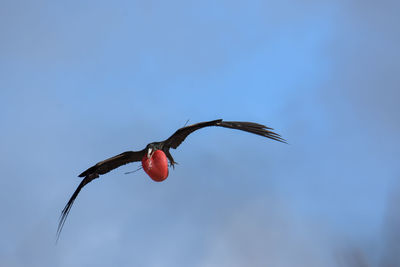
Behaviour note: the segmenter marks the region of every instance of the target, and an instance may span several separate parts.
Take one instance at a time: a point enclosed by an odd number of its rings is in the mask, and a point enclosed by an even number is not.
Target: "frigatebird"
[[[149,143],[143,150],[137,151],[128,151],[99,162],[80,174],[79,177],[84,177],[64,208],[61,213],[60,219],[57,231],[57,241],[66,219],[75,200],[82,188],[93,180],[110,171],[128,163],[142,161],[142,166],[146,173],[155,181],[160,182],[164,180],[168,177],[168,161],[173,168],[176,163],[169,151],[171,148],[176,149],[185,139],[191,133],[202,128],[212,126],[216,126],[240,130],[255,134],[285,143],[287,142],[278,134],[272,131],[273,129],[260,124],[251,122],[225,121],[219,119],[186,126],[179,129],[165,141]]]

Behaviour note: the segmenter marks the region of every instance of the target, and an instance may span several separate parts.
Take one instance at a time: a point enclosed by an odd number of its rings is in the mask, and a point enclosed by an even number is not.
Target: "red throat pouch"
[[[160,182],[165,180],[168,176],[168,162],[167,158],[165,154],[162,150],[156,150],[150,158],[148,158],[146,154],[142,159],[142,166],[144,170],[150,177],[152,179],[157,182]]]

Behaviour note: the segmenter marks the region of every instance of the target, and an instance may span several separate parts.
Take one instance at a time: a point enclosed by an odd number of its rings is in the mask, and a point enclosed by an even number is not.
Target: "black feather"
[[[56,241],[57,242],[60,236],[63,227],[67,217],[70,211],[75,200],[82,188],[93,180],[99,177],[98,173],[94,175],[93,174],[84,178],[79,185],[73,194],[64,208],[61,213],[59,222],[57,230],[57,234]]]
[[[151,143],[144,149],[140,151],[128,151],[107,159],[96,164],[80,174],[79,177],[84,177],[64,208],[61,213],[60,219],[57,231],[57,240],[58,240],[67,217],[77,196],[84,186],[101,175],[130,162],[140,161],[145,156],[150,145],[155,149],[162,149],[173,167],[176,163],[169,151],[170,147],[176,149],[191,133],[202,128],[212,126],[216,126],[244,131],[265,137],[279,142],[286,143],[286,140],[282,138],[279,134],[275,133],[272,128],[257,123],[251,122],[225,121],[219,119],[217,120],[203,122],[183,127],[179,129],[165,141]]]

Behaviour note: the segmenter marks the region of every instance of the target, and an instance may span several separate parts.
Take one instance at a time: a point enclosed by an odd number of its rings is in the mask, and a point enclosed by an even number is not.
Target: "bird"
[[[232,121],[225,121],[221,119],[202,122],[183,127],[177,130],[167,139],[163,141],[149,143],[143,150],[137,151],[127,151],[97,163],[83,172],[78,176],[83,178],[65,206],[61,213],[57,230],[57,240],[58,240],[68,215],[75,200],[83,187],[101,175],[105,174],[123,165],[134,162],[142,161],[142,167],[147,174],[156,182],[163,182],[168,176],[168,166],[175,168],[176,163],[170,152],[170,148],[175,149],[193,132],[206,127],[214,126],[240,130],[261,136],[284,143],[288,143],[281,136],[273,131],[273,129],[264,125],[252,122]]]

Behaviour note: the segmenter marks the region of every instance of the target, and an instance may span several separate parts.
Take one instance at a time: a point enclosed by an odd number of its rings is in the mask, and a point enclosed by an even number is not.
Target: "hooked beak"
[[[149,148],[147,152],[147,158],[151,159],[149,158],[151,158],[153,153],[153,149],[151,148]]]

